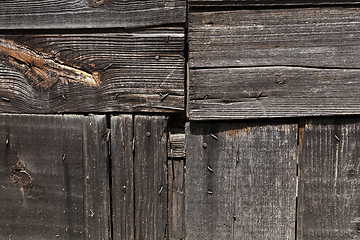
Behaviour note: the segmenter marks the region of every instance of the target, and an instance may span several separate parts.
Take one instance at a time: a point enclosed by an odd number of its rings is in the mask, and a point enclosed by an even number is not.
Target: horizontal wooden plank
[[[359,173],[360,167],[360,118],[314,118],[312,119],[306,119],[301,123],[299,143],[299,185],[298,216],[297,240],[314,239],[335,240],[342,239],[346,240],[355,239],[360,239],[360,211],[359,207],[360,197],[359,187],[360,183]]]
[[[0,3],[0,23],[1,29],[42,29],[97,28],[132,27],[139,27],[161,25],[175,23],[185,23],[186,3],[184,0],[158,0],[154,1],[146,0],[141,2],[130,0],[123,1],[113,0],[88,0],[84,1],[74,0],[40,0],[36,1],[10,0],[2,0]]]
[[[323,69],[292,67],[255,67],[251,68],[231,68],[209,69],[193,69],[190,73],[190,120],[265,118],[282,117],[319,116],[330,115],[343,115],[360,114],[359,104],[360,98],[357,93],[360,89],[360,70],[354,69]]]
[[[241,10],[214,12],[194,12],[189,14],[189,68],[268,66],[293,66],[335,68],[359,68],[360,56],[360,45],[356,43],[360,41],[360,33],[358,29],[358,22],[360,21],[359,8],[331,8],[306,8]]]
[[[32,35],[2,35],[0,39],[0,95],[3,99],[0,103],[0,112],[46,113],[73,112],[143,111],[166,112],[184,110],[184,28],[158,28],[117,33],[95,34],[60,34]]]
[[[360,2],[357,0],[340,1],[334,0],[189,0],[189,7],[223,7],[246,6],[300,6],[307,5],[305,6],[312,5],[330,5],[353,4],[359,4]]]
[[[1,155],[0,164],[0,239],[110,239],[110,212],[107,144],[102,136],[106,128],[106,116],[52,115],[16,115],[0,114],[0,151]]]
[[[185,158],[185,134],[173,134],[169,133],[168,144],[168,158]]]

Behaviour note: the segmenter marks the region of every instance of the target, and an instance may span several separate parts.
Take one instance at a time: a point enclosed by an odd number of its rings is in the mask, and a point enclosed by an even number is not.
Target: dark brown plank
[[[70,115],[66,116],[54,115],[14,115],[0,114],[1,153],[0,168],[0,204],[0,238],[7,239],[110,239],[109,209],[107,167],[107,144],[102,142],[101,133],[106,127],[105,116],[82,116]]]
[[[173,134],[169,133],[168,144],[167,152],[168,158],[185,158],[185,134],[177,133],[178,134]]]
[[[166,236],[167,212],[167,195],[168,191],[167,186],[167,150],[167,135],[166,128],[167,120],[161,116],[152,116],[136,115],[134,121],[135,153],[134,161],[135,167],[135,239],[146,239],[153,240],[164,239]]]
[[[113,224],[113,236],[115,240],[120,239],[127,239],[132,240],[135,238],[135,234],[134,191],[134,173],[133,140],[133,119],[132,115],[123,115],[119,116],[111,116],[111,145],[112,167],[112,192]]]
[[[359,4],[360,2],[356,0],[343,1],[331,0],[275,0],[189,0],[189,7],[223,7],[246,6],[298,6],[307,5],[305,6],[312,5],[329,5],[352,4]]]
[[[276,123],[269,124],[253,123],[202,123],[192,122],[186,126],[186,155],[187,159],[186,172],[186,239],[295,239],[296,185],[297,125]]]
[[[168,207],[168,240],[174,240],[185,239],[185,181],[184,174],[185,176],[185,171],[184,159],[175,160],[168,160]]]
[[[360,39],[358,28],[358,23],[360,19],[358,8],[294,8],[292,9],[271,9],[241,10],[214,12],[194,12],[189,14],[189,60],[190,68],[231,67],[266,66],[296,66],[330,68],[359,68],[360,47],[357,43]]]
[[[126,27],[141,27],[185,22],[186,6],[186,2],[182,0],[176,0],[166,1],[162,0],[150,1],[148,0],[139,2],[131,0],[122,1],[114,0],[90,0],[86,1],[72,0],[49,0],[29,1],[15,0],[17,1],[6,0],[2,0],[0,4],[1,13],[0,14],[1,29],[47,29],[51,28],[55,29],[84,28],[103,28]]]
[[[359,146],[360,140],[360,119],[356,118],[314,118],[305,120],[300,129],[299,181],[298,224],[298,239],[317,239],[321,240],[354,239],[359,239],[360,235],[360,211],[359,207],[360,195],[358,188],[359,184],[360,156]]]
[[[87,34],[12,35],[3,35],[0,40],[0,95],[3,99],[0,104],[0,111],[7,112],[43,113],[74,112],[98,112],[121,111],[129,112],[133,111],[170,112],[184,110],[184,28],[156,28],[144,30],[136,30],[125,33]]]
[[[318,116],[331,115],[345,115],[360,114],[359,103],[360,99],[358,95],[360,70],[354,69],[320,69],[296,67],[253,67],[247,68],[207,69],[195,69],[190,72],[190,120],[228,119],[266,118],[281,117]]]

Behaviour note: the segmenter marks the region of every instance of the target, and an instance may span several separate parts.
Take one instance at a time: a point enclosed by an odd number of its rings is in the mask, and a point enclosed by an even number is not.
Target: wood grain
[[[297,124],[268,123],[268,124],[225,122],[221,124],[215,123],[205,123],[189,122],[186,127],[187,163],[186,168],[186,239],[190,240],[195,239],[295,239],[296,186]]]
[[[40,113],[81,112],[106,112],[121,111],[130,112],[134,111],[169,112],[184,110],[184,32],[183,28],[174,28],[157,28],[116,33],[80,34],[16,35],[2,35],[0,45],[0,96],[6,99],[0,102],[0,111],[5,112]],[[168,93],[167,97],[161,98]]]
[[[345,115],[360,114],[359,105],[360,99],[357,93],[359,84],[360,69],[323,69],[296,67],[251,67],[245,68],[193,69],[190,73],[191,80],[189,93],[190,111],[190,120],[233,119],[267,118],[282,117],[321,116],[330,115]]]
[[[359,228],[360,224],[360,212],[359,208],[360,196],[358,189],[360,182],[359,177],[360,163],[359,159],[360,127],[360,122],[359,118],[313,118],[304,120],[300,129],[299,147],[300,151],[299,156],[299,183],[298,220],[298,230],[297,239],[318,239],[322,240],[349,239],[358,239],[360,236]]]
[[[18,0],[14,1],[8,0],[3,0],[0,4],[1,11],[0,16],[1,29],[69,29],[90,28],[141,27],[185,22],[186,6],[186,2],[182,0],[176,0],[166,1],[162,0],[150,1],[148,0],[139,2],[131,0],[122,1],[114,0],[87,0],[83,1],[77,0],[48,0],[30,1]]]
[[[173,134],[169,133],[169,135],[167,147],[167,154],[168,158],[185,158],[185,134],[181,133]]]
[[[70,115],[66,116],[54,115],[14,115],[0,114],[0,134],[1,138],[0,151],[2,157],[0,161],[0,229],[1,227],[0,238],[7,239],[110,239],[109,191],[108,187],[107,162],[108,156],[106,144],[101,137],[101,133],[106,127],[105,116],[84,116]],[[31,181],[26,185],[21,185],[21,181],[15,182],[11,179],[12,174],[20,180],[30,176]]]
[[[111,116],[111,145],[112,167],[112,192],[113,224],[113,239],[126,239],[133,240],[135,237],[135,203],[134,194],[135,190],[134,179],[134,167],[133,144],[133,115],[123,115],[119,116]]]
[[[357,43],[360,39],[360,35],[358,31],[358,23],[360,19],[357,8],[305,8],[271,9],[240,10],[213,12],[194,12],[189,14],[189,68],[232,67],[269,66],[292,66],[334,68],[359,68],[360,52],[360,47]]]
[[[135,238],[140,240],[145,239],[153,240],[164,239],[166,236],[168,193],[167,184],[167,134],[166,130],[167,122],[162,116],[154,116],[136,115],[134,119],[134,129],[135,145],[134,166],[135,170],[134,174],[135,198]]]

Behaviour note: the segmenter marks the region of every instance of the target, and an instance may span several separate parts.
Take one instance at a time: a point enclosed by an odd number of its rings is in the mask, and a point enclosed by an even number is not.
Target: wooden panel
[[[133,119],[132,115],[123,115],[119,116],[111,116],[111,145],[112,167],[112,196],[113,218],[113,235],[114,239],[125,239],[134,240],[135,234],[134,191],[134,173],[133,140]]]
[[[253,123],[200,123],[192,122],[186,126],[186,155],[187,159],[186,172],[186,231],[187,240],[196,239],[295,239],[296,178],[297,125],[276,123],[266,125]]]
[[[360,141],[360,119],[356,118],[339,118],[325,119],[316,118],[312,119],[306,119],[300,129],[299,184],[298,221],[298,239],[318,239],[322,240],[353,239],[359,239],[360,235],[360,211],[359,207],[360,197],[359,189],[360,153],[359,149]]]
[[[185,158],[185,134],[173,134],[169,133],[168,144],[168,158]]]
[[[246,6],[281,6],[286,5],[284,6],[309,5],[324,5],[347,4],[359,4],[360,2],[355,0],[344,1],[330,0],[310,0],[312,1],[306,0],[189,0],[190,7],[212,7],[214,6],[219,7],[223,7]]]
[[[3,99],[0,103],[0,111],[7,112],[44,113],[71,112],[146,111],[157,112],[170,112],[184,109],[184,60],[183,56],[184,44],[184,28],[158,28],[117,33],[95,34],[85,34],[11,35],[3,35],[0,39],[0,95]]]
[[[189,60],[190,68],[267,66],[296,66],[330,68],[359,68],[360,54],[360,47],[357,43],[360,39],[360,34],[358,30],[358,23],[360,19],[358,8],[296,8],[294,9],[278,9],[244,10],[213,12],[195,12],[189,14]]]
[[[102,132],[106,130],[106,121],[105,116],[80,116],[70,115],[66,116],[54,115],[12,115],[0,114],[1,153],[0,168],[0,226],[0,239],[110,239],[109,192],[108,186],[107,163],[108,155],[105,141],[101,138]]]
[[[185,171],[185,159],[178,160],[168,160],[168,207],[168,240],[174,240],[185,239],[185,177],[184,179]]]
[[[190,72],[191,81],[190,88],[190,120],[263,118],[282,117],[316,116],[329,115],[351,115],[360,113],[359,107],[360,97],[355,93],[359,91],[359,84],[360,70],[354,69],[317,69],[297,67],[254,67],[248,68],[208,69],[197,69]]]
[[[135,167],[134,179],[135,183],[135,239],[144,239],[153,240],[164,239],[166,236],[167,212],[167,178],[166,174],[167,170],[167,135],[166,128],[167,120],[161,116],[148,116],[136,115],[134,121],[135,153],[134,161]]]
[[[55,28],[59,29],[80,28],[103,28],[126,27],[138,27],[160,25],[174,23],[181,23],[185,22],[186,4],[185,0],[176,0],[166,1],[162,0],[150,1],[148,0],[139,2],[131,0],[122,1],[116,0],[40,0],[36,1],[8,0],[2,0],[0,4],[1,11],[0,16],[1,29],[38,29]]]

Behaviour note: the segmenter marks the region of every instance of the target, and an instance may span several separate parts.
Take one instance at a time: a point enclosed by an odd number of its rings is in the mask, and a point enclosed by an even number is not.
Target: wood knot
[[[23,162],[19,159],[17,163],[13,166],[11,167],[10,172],[10,178],[13,183],[22,187],[31,184],[33,180],[31,176],[30,171],[24,166]]]

